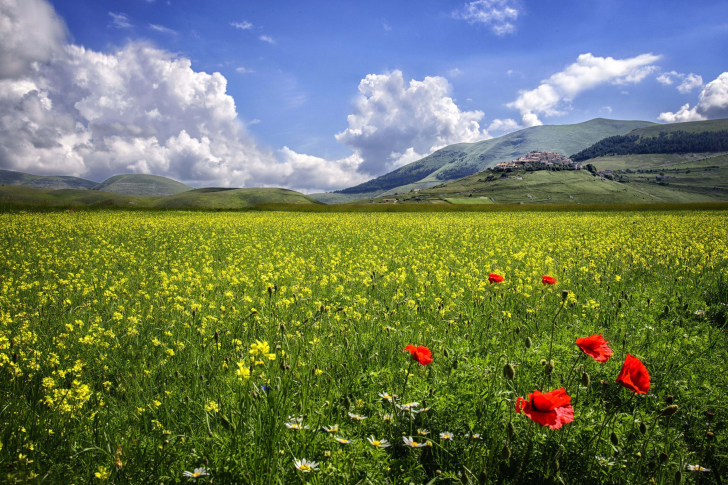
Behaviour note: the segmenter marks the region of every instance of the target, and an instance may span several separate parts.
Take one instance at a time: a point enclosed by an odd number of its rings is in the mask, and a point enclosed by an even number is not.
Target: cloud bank
[[[669,123],[691,121],[697,121],[715,118],[723,118],[728,117],[728,72],[724,72],[717,78],[706,85],[700,94],[698,103],[695,107],[691,108],[689,103],[684,105],[676,112],[664,112],[659,115],[658,119]],[[702,78],[700,78],[701,83],[702,85]]]
[[[681,83],[677,87],[678,91],[683,94],[688,93],[695,89],[703,87],[703,81],[702,76],[691,73],[686,75],[686,74],[679,73],[673,70],[662,74],[655,79],[663,85],[671,85],[679,81]]]
[[[597,57],[589,53],[579,55],[576,62],[545,80],[536,89],[520,92],[518,98],[506,106],[520,110],[521,116],[521,124],[525,127],[535,126],[543,124],[538,115],[551,116],[556,116],[564,114],[565,105],[569,103],[582,92],[606,83],[620,85],[640,82],[657,68],[653,64],[661,57],[650,54],[643,54],[632,58],[622,59],[615,59],[611,57]]]

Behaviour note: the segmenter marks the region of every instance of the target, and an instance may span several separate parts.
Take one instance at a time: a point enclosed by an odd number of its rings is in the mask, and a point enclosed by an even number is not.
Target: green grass
[[[62,189],[92,189],[99,184],[92,181],[70,176],[38,176],[16,171],[0,170],[0,186],[7,185],[16,185],[53,190]]]
[[[177,181],[164,177],[154,175],[136,174],[115,175],[114,176],[97,185],[94,190],[116,193],[124,195],[147,196],[164,196],[176,194],[191,190],[193,188]]]
[[[638,129],[630,133],[632,135],[639,135],[643,137],[653,137],[658,136],[662,132],[669,133],[675,131],[684,131],[690,133],[699,133],[707,131],[719,131],[728,130],[728,119],[718,119],[714,120],[699,121],[665,124],[656,124]]]
[[[237,209],[244,208],[263,203],[308,204],[319,204],[316,200],[298,192],[279,188],[246,188],[244,189],[198,189],[167,197],[157,202],[154,207],[163,208],[194,208]]]
[[[451,484],[674,484],[678,472],[683,483],[723,483],[728,475],[728,375],[725,370],[728,287],[728,214],[723,211],[662,211],[658,212],[534,213],[529,212],[368,214],[328,213],[85,212],[40,214],[0,214],[0,474],[7,483],[91,484],[96,483],[191,483],[182,472],[205,468],[196,484]],[[516,411],[516,398],[561,388],[569,395],[574,419],[559,429],[545,428]],[[615,381],[628,353],[643,362],[652,381],[648,393],[635,395]],[[614,355],[600,364],[577,349],[576,338],[602,333]],[[423,367],[402,350],[410,343],[430,348],[434,361]],[[415,402],[420,414],[403,411],[381,395],[399,395],[396,404]],[[296,472],[295,459],[317,461],[317,472]],[[403,437],[431,445],[416,449],[405,446]],[[374,448],[366,438],[389,441],[389,448]],[[503,275],[504,283],[488,284],[489,272]],[[542,274],[557,278],[556,286],[543,286]],[[711,473],[688,472],[687,465],[708,467]],[[338,424],[336,434],[322,429]],[[333,436],[354,441],[342,445]]]

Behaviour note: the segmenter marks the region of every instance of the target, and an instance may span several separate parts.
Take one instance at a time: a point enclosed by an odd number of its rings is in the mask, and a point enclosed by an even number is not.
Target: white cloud
[[[656,78],[657,81],[665,85],[671,85],[679,81],[681,81],[677,88],[678,91],[684,94],[688,93],[695,89],[703,87],[703,81],[701,76],[693,73],[685,74],[677,72],[673,70],[662,74]]]
[[[305,192],[319,192],[356,185],[368,181],[370,176],[356,171],[361,163],[361,158],[356,154],[339,160],[331,161],[318,157],[297,153],[287,147],[283,148],[277,151],[279,163],[274,170],[268,170],[264,172],[254,172],[256,182],[271,185],[284,186]]]
[[[16,77],[24,73],[33,62],[43,62],[47,61],[60,50],[66,36],[65,24],[56,14],[52,7],[44,0],[0,0],[0,79]]]
[[[170,34],[176,34],[178,33],[174,30],[160,25],[153,24],[149,24],[149,27],[156,31],[163,33]]]
[[[639,82],[656,69],[653,64],[661,57],[650,54],[643,54],[632,58],[620,59],[597,57],[588,52],[579,56],[576,62],[570,65],[564,70],[551,76],[534,89],[529,91],[521,91],[518,98],[506,106],[518,109],[521,113],[522,118],[521,122],[525,127],[541,125],[538,114],[542,114],[546,116],[557,116],[563,114],[564,105],[569,103],[582,92],[606,83],[617,85]]]
[[[465,20],[472,24],[482,24],[490,27],[493,32],[498,35],[503,35],[515,32],[516,28],[513,22],[518,18],[519,12],[516,8],[516,2],[513,0],[477,0],[466,3],[463,8],[457,10],[452,14],[453,18]]]
[[[382,25],[383,29],[388,32],[392,30],[391,26],[389,25],[385,22],[383,22]]]
[[[132,26],[127,15],[122,13],[118,13],[108,12],[109,16],[113,17],[112,18],[112,22],[108,26],[122,29],[132,28]]]
[[[696,106],[691,109],[689,104],[684,104],[678,112],[664,112],[659,115],[658,119],[666,122],[672,122],[695,121],[709,119],[728,117],[728,72],[724,72],[717,78],[706,85],[699,95],[699,100]],[[700,81],[702,85],[702,77]],[[697,83],[697,79],[693,83]]]
[[[253,28],[253,24],[247,21],[242,21],[244,22],[231,22],[231,24],[230,25],[236,28],[243,30],[248,30]]]
[[[701,76],[691,73],[686,75],[682,83],[677,87],[678,91],[684,94],[690,92],[695,89],[703,87],[703,80]]]
[[[505,134],[522,129],[523,127],[517,122],[513,119],[509,118],[507,119],[494,119],[492,123],[488,126],[487,130],[490,134],[490,132],[500,132],[501,134]]]
[[[255,73],[255,70],[249,69],[242,66],[237,68],[236,67],[235,71],[242,74],[249,73]]]
[[[260,37],[259,35],[259,40],[272,44],[274,44],[276,43],[274,39],[272,37],[265,35],[261,35]]]
[[[473,142],[491,137],[485,130],[481,131],[479,122],[485,115],[480,111],[461,111],[450,96],[451,86],[443,77],[427,77],[422,81],[411,80],[407,85],[400,70],[389,74],[377,75],[371,74],[361,81],[358,88],[360,94],[355,102],[354,112],[348,116],[348,128],[335,136],[337,140],[353,149],[362,159],[359,172],[380,175],[404,157],[411,157],[413,153],[425,155],[442,146],[459,142]]]
[[[611,107],[612,106],[603,106],[600,110],[600,111],[605,113],[610,114],[614,111],[613,110]]]
[[[451,78],[458,77],[462,75],[463,74],[461,70],[458,68],[454,68],[448,71],[448,76]]]

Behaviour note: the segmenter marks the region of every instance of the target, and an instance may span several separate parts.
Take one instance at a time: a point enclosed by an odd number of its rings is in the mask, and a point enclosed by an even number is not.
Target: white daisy
[[[411,411],[418,406],[419,406],[419,402],[412,402],[404,404],[400,405],[396,405],[400,410]]]
[[[419,443],[413,440],[412,437],[403,437],[403,440],[405,445],[410,447],[417,448],[425,447],[428,445],[425,443]]]
[[[687,465],[687,469],[690,471],[707,472],[711,472],[711,470],[706,468],[699,465]]]
[[[452,441],[454,437],[454,436],[452,433],[448,432],[444,432],[439,434],[440,438],[443,439]]]
[[[356,440],[349,440],[341,437],[335,436],[334,439],[341,444],[351,444]]]
[[[389,395],[388,393],[384,392],[385,393],[380,393],[378,394],[381,398],[386,400],[391,403],[395,399],[397,398],[397,395]]]
[[[427,436],[425,435],[429,434],[429,430],[425,429],[418,429],[417,431],[418,435],[423,436]]]
[[[371,445],[372,445],[379,448],[385,448],[390,446],[390,445],[387,440],[376,440],[373,435],[367,438],[367,439]]]
[[[317,471],[318,463],[319,462],[309,461],[305,459],[298,460],[294,459],[294,465],[297,470],[306,473],[313,471]]]
[[[325,426],[321,427],[328,433],[334,433],[339,431],[339,427],[338,424],[335,424],[329,427]]]
[[[297,430],[309,429],[309,426],[305,426],[301,424],[298,422],[292,422],[288,423],[285,423],[285,426],[290,429]]]
[[[193,480],[195,480],[203,476],[208,476],[209,474],[207,469],[203,467],[201,468],[195,468],[193,472],[185,471],[183,473],[183,477],[189,478]]]
[[[353,419],[357,421],[362,421],[366,419],[367,419],[367,417],[362,415],[352,414],[354,413],[348,413],[348,416]]]

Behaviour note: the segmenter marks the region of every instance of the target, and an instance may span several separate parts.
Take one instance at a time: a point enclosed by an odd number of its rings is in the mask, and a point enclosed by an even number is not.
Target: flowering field
[[[728,391],[726,315],[728,298],[728,215],[708,211],[645,213],[332,214],[68,213],[0,215],[0,480],[9,483],[481,483],[714,483],[728,479]]]

